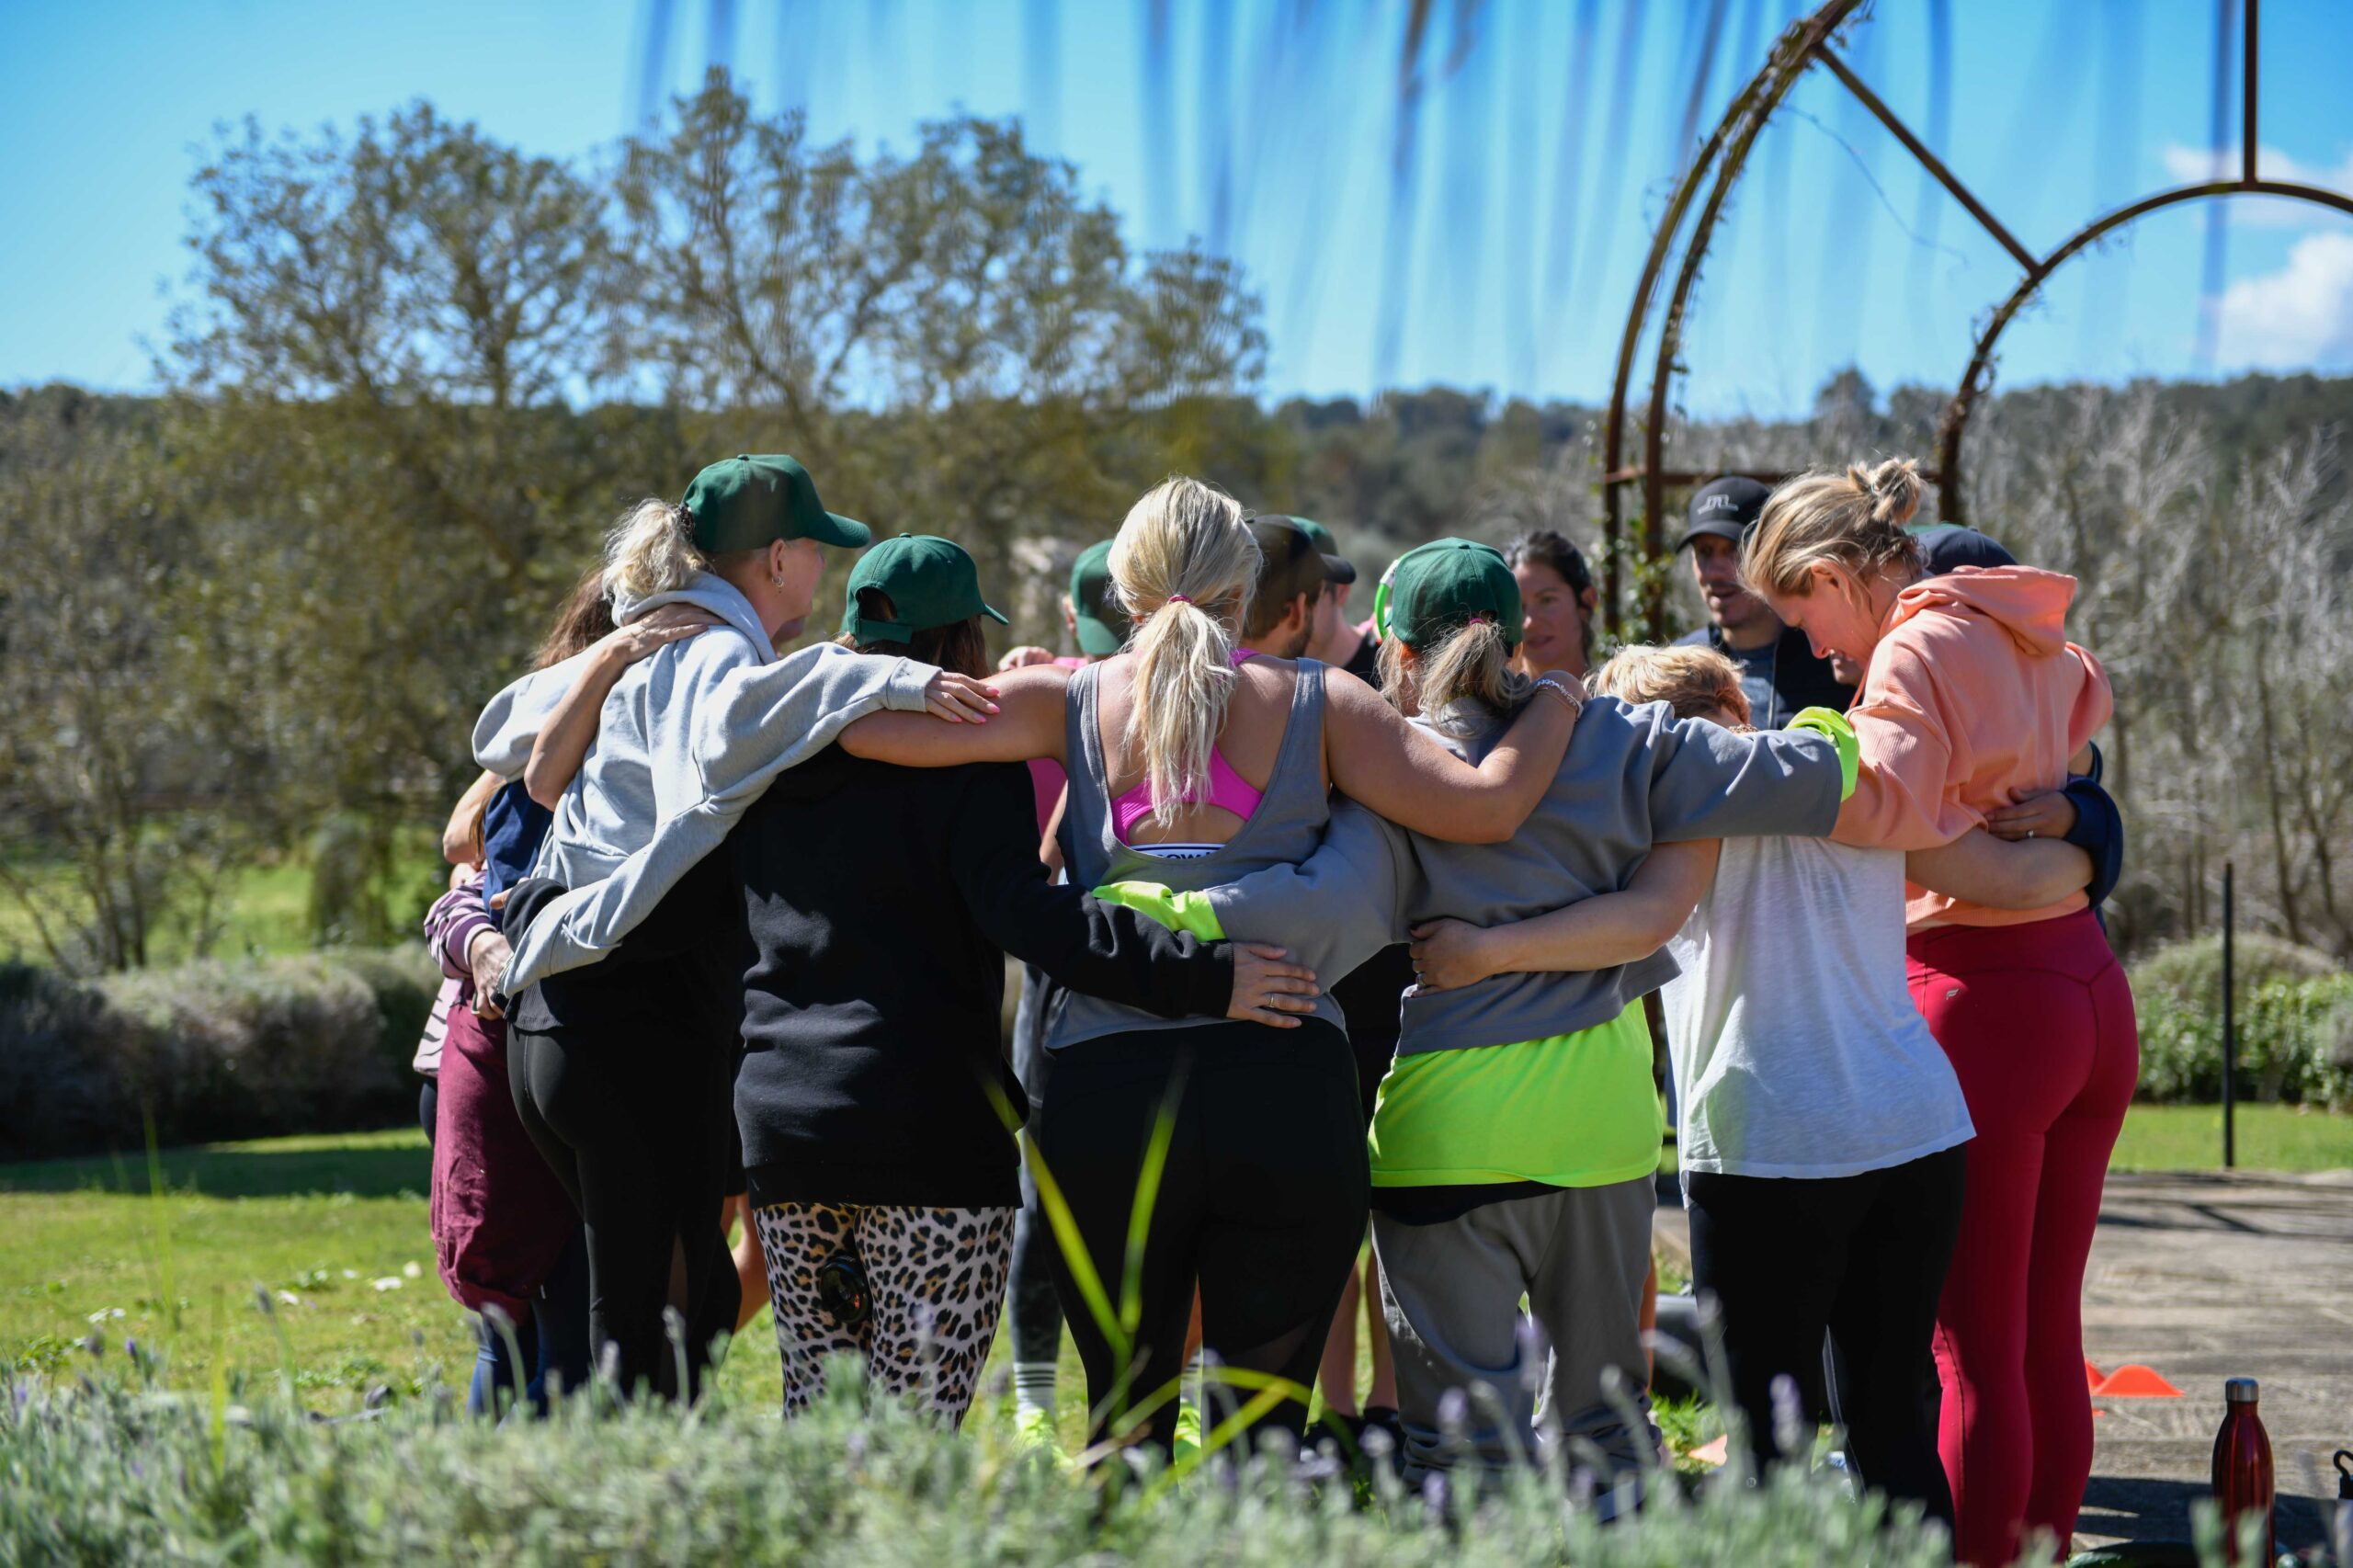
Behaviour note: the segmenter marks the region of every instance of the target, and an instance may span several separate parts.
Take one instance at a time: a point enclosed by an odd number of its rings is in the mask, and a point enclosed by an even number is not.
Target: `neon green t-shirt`
[[[1639,999],[1609,1022],[1570,1034],[1518,1043],[1416,1053],[1399,1057],[1382,1081],[1369,1141],[1374,1187],[1476,1185],[1521,1180],[1574,1187],[1609,1185],[1652,1175],[1659,1165],[1665,1120],[1651,1074],[1652,1047]]]

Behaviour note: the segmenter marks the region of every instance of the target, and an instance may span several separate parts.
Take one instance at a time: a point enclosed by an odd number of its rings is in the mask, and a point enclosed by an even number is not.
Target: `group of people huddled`
[[[1514,1465],[1552,1444],[1621,1505],[1660,1441],[1647,1415],[1655,1175],[1671,1115],[1698,1292],[1716,1303],[1736,1437],[1755,1467],[1810,1458],[1821,1369],[1860,1482],[1952,1525],[1963,1561],[2007,1562],[2028,1529],[2069,1537],[2091,1461],[2078,1302],[2106,1164],[2137,1074],[2132,1000],[2094,908],[2118,874],[2121,832],[2089,741],[2110,712],[2106,676],[2063,632],[2073,579],[2016,563],[1982,534],[1909,528],[1922,483],[1909,462],[1701,488],[1684,540],[1711,623],[1673,647],[1625,646],[1591,668],[1595,590],[1584,558],[1558,533],[1428,542],[1400,556],[1369,596],[1326,529],[1172,477],[1076,561],[1065,611],[1075,654],[1018,647],[993,669],[976,563],[950,540],[870,530],[828,510],[792,458],[742,455],[628,514],[524,676],[492,699],[472,737],[483,775],[449,824],[452,886],[426,925],[450,981],[426,1123],[434,1139],[433,1225],[444,1280],[486,1324],[472,1400],[490,1410],[603,1373],[633,1397],[694,1398],[722,1336],[772,1307],[788,1417],[820,1392],[829,1358],[862,1355],[870,1386],[961,1422],[1007,1303],[1017,1419],[1051,1433],[1063,1324],[1085,1369],[1091,1445],[1176,1449],[1208,1417],[1304,1442],[1318,1370],[1328,1424],[1407,1474]],[[800,648],[827,551],[858,549],[833,640]],[[1664,1016],[1670,1100],[1663,1115],[1645,997]],[[1375,1369],[1364,1400],[1355,1387],[1359,1303]],[[1024,966],[1007,1053],[1006,957]]]

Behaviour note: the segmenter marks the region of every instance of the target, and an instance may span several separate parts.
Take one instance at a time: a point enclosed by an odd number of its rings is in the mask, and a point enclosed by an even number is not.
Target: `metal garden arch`
[[[1961,448],[1972,409],[1991,382],[1995,349],[2007,325],[2057,268],[2105,235],[2160,210],[2216,198],[2259,195],[2312,202],[2353,216],[2353,197],[2318,187],[2261,179],[2257,171],[2259,0],[2245,0],[2240,177],[2190,184],[2152,195],[2099,216],[2038,258],[1841,60],[1831,40],[1863,0],[1829,0],[1778,40],[1762,67],[1734,99],[1678,183],[1653,240],[1624,327],[1605,426],[1603,476],[1606,624],[1621,630],[1626,491],[1638,483],[1642,488],[1641,550],[1647,560],[1664,555],[1665,493],[1713,476],[1668,469],[1663,461],[1666,413],[1685,314],[1719,216],[1756,139],[1796,81],[1817,63],[1830,72],[2018,264],[2023,273],[2015,289],[1992,312],[1976,335],[1974,352],[1939,423],[1937,473],[1943,518],[1965,520]],[[1640,461],[1627,461],[1629,398],[1641,341],[1678,233],[1703,184],[1711,187],[1676,273],[1655,347]],[[1641,622],[1654,636],[1664,628],[1664,587],[1654,580],[1643,595]],[[1783,475],[1759,473],[1768,483]]]

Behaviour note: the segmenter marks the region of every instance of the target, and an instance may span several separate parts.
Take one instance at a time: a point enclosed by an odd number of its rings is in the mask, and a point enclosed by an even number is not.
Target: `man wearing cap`
[[[1281,515],[1254,515],[1247,523],[1260,548],[1261,564],[1244,624],[1240,645],[1248,652],[1283,659],[1298,659],[1309,650],[1330,585],[1353,584],[1357,575],[1352,565],[1337,556],[1324,553],[1301,520]]]
[[[1736,475],[1718,478],[1698,490],[1690,499],[1686,530],[1677,548],[1691,550],[1694,577],[1707,608],[1710,624],[1677,640],[1678,645],[1712,647],[1742,668],[1742,687],[1757,728],[1780,729],[1803,709],[1815,705],[1844,712],[1855,690],[1836,678],[1828,660],[1815,657],[1804,632],[1783,624],[1762,600],[1741,585],[1738,570],[1738,548],[1746,530],[1756,523],[1771,491],[1754,479]]]
[[[1309,657],[1351,674],[1378,688],[1378,642],[1347,615],[1354,578],[1331,583],[1317,606],[1314,628],[1306,651]],[[1305,531],[1320,552],[1336,560],[1343,558],[1328,528],[1312,519],[1295,517],[1290,519]]]

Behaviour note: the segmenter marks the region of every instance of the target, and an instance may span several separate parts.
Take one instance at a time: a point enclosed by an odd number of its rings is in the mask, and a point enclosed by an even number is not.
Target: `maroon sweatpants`
[[[2022,1529],[2048,1528],[2063,1545],[2072,1533],[2092,1463],[2092,1420],[2083,1367],[2080,1296],[2109,1159],[2138,1077],[2137,1031],[2130,984],[2089,911],[2017,926],[1933,928],[1908,940],[1912,997],[1956,1069],[1977,1133],[1968,1149],[1961,1231],[1940,1301],[1935,1348],[1944,1392],[1938,1443],[1957,1515],[1956,1557],[1970,1564],[2006,1564],[2016,1557]]]
[[[518,1324],[531,1321],[530,1298],[543,1282],[579,1220],[571,1201],[517,1116],[508,1081],[505,1022],[479,1019],[463,1005],[451,1006],[440,1064],[430,1200],[430,1220],[440,1275],[453,1298],[474,1312],[494,1302]]]

